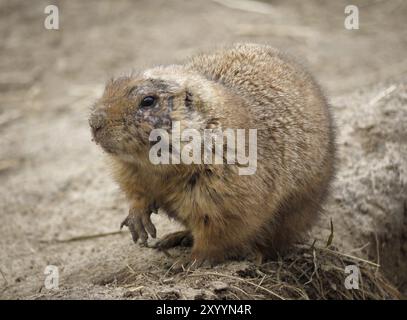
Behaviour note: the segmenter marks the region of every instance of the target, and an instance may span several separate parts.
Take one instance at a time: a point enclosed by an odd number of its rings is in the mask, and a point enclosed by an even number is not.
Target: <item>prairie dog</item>
[[[192,241],[191,261],[214,263],[248,253],[269,257],[282,252],[308,231],[318,217],[334,171],[335,148],[333,127],[329,108],[320,88],[309,74],[299,65],[272,47],[254,44],[237,44],[210,54],[197,55],[181,65],[161,66],[110,81],[106,86],[103,96],[95,103],[89,121],[94,139],[111,157],[114,176],[130,202],[129,216],[121,224],[129,228],[135,242],[147,243],[148,235],[156,238],[156,230],[150,219],[151,212],[159,208],[184,225],[186,230],[163,237],[155,246],[162,249]],[[152,164],[149,158],[150,143],[149,135],[153,129],[161,128],[170,131],[174,121],[178,121],[182,128],[193,128],[199,131],[209,128],[257,129],[257,171],[250,175],[238,175],[238,164]]]

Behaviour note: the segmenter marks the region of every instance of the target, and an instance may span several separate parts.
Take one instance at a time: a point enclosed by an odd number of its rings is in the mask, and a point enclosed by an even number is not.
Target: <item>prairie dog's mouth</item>
[[[93,138],[92,141],[93,141],[98,145],[106,152],[110,154],[116,155],[120,153],[119,150],[120,142],[113,139],[107,131],[106,128],[99,128],[95,129],[92,129],[92,134]]]

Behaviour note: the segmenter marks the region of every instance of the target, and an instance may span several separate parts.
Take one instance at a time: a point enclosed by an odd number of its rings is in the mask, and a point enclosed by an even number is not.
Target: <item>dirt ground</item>
[[[132,290],[114,277],[126,268],[136,275],[165,274],[174,260],[162,253],[134,245],[127,230],[118,234],[119,224],[127,214],[127,204],[109,174],[101,150],[92,142],[87,121],[90,106],[101,93],[105,82],[112,76],[159,64],[177,63],[195,53],[209,50],[215,46],[239,42],[267,43],[290,53],[305,64],[322,85],[333,108],[338,127],[339,171],[323,218],[313,232],[313,237],[323,241],[329,237],[329,222],[331,217],[335,228],[334,244],[343,251],[380,263],[381,270],[402,292],[407,293],[407,82],[405,75],[407,70],[407,3],[403,1],[353,1],[360,9],[360,30],[345,30],[344,23],[346,1],[266,1],[261,3],[239,0],[193,1],[189,0],[53,1],[60,9],[60,30],[45,30],[44,25],[46,1],[0,0],[0,233],[0,299],[79,298],[177,298],[218,297],[214,282],[187,280],[181,283],[150,282],[148,277],[133,279]],[[59,290],[44,289],[46,265],[57,265],[60,275]],[[180,227],[160,214],[152,216],[160,236]],[[250,262],[230,262],[216,268],[217,272],[226,271],[231,274],[248,266]],[[149,290],[138,290],[137,284],[147,286]],[[176,258],[181,249],[170,251]]]

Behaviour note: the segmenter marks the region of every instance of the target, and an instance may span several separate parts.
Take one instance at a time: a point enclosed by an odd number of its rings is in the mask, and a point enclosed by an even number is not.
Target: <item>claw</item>
[[[140,215],[136,213],[131,209],[129,215],[124,219],[120,225],[120,230],[125,226],[129,228],[132,238],[135,243],[140,239],[140,244],[143,246],[147,246],[148,235],[147,232],[154,238],[156,237],[156,229],[150,219],[150,212],[146,212]]]
[[[151,221],[150,216],[145,216],[147,215],[143,216],[142,217],[142,222],[148,233],[154,238],[156,238],[156,229],[152,222]]]
[[[139,236],[134,225],[135,225],[135,222],[133,217],[129,215],[123,220],[120,226],[120,230],[121,229],[125,226],[128,227],[132,237],[134,243],[137,243]]]
[[[128,226],[127,221],[128,217],[127,217],[121,222],[120,227],[120,229],[121,231],[124,226]]]

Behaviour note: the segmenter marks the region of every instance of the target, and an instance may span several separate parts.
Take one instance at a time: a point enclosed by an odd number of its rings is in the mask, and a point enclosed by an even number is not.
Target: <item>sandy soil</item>
[[[355,254],[381,262],[382,270],[401,291],[407,291],[407,159],[407,79],[402,76],[407,70],[407,30],[405,20],[407,5],[404,1],[356,1],[360,11],[360,30],[348,31],[343,26],[345,2],[339,1],[328,5],[321,1],[275,1],[265,2],[269,9],[266,13],[253,12],[252,8],[232,8],[229,1],[146,0],[134,1],[57,1],[61,14],[60,31],[45,30],[43,26],[45,1],[13,1],[1,0],[0,9],[0,189],[0,298],[143,298],[142,294],[130,294],[126,286],[112,280],[119,271],[128,268],[141,275],[148,273],[166,273],[173,260],[149,248],[141,248],[133,244],[127,231],[117,233],[120,222],[127,214],[127,205],[104,164],[102,152],[92,143],[87,122],[89,107],[102,91],[105,81],[111,76],[157,64],[176,63],[195,53],[208,50],[214,46],[240,41],[265,42],[289,52],[306,64],[325,89],[336,116],[338,126],[340,162],[338,176],[326,207],[326,214],[314,231],[313,238],[326,239],[329,234],[329,220],[333,218],[335,229],[334,245]],[[207,288],[208,298],[212,289],[208,283],[191,282],[178,285],[179,298],[203,297],[201,288]],[[47,265],[58,265],[61,278],[59,290],[51,292],[44,288],[44,270]],[[180,228],[163,215],[153,215],[159,236]],[[175,285],[162,283],[147,298],[173,298]],[[219,267],[230,272],[245,266],[248,262],[232,262]],[[85,237],[113,232],[106,237]],[[180,250],[173,250],[173,256],[180,254]]]

